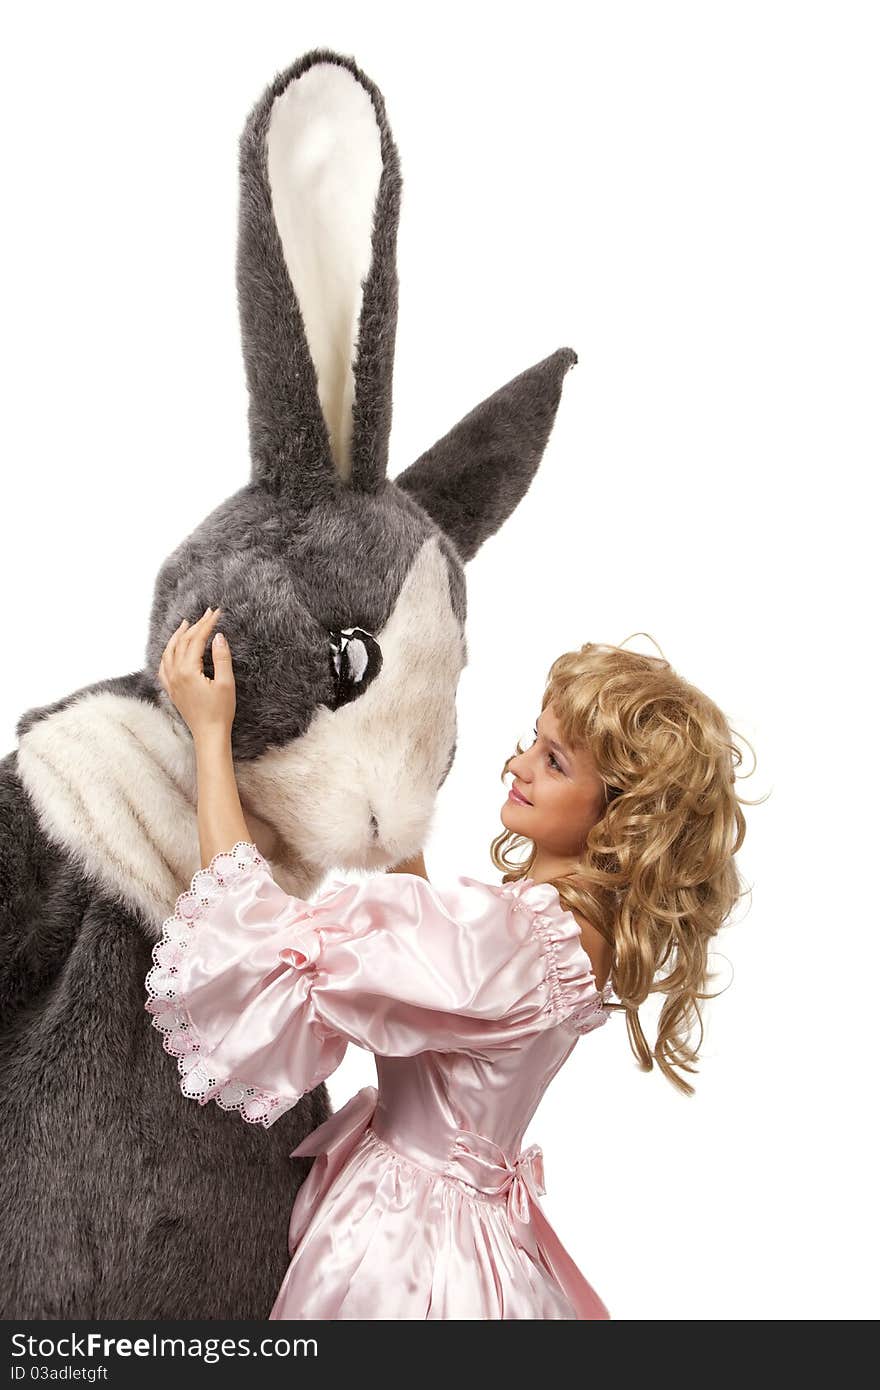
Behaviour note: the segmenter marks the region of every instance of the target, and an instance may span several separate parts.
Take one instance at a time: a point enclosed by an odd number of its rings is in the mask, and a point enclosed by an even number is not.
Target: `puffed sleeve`
[[[426,1051],[460,1052],[481,1058],[565,1017],[582,1017],[596,994],[587,958],[576,941],[574,918],[514,911],[521,903],[469,878],[443,893],[417,875],[380,873],[358,883],[336,882],[311,903],[287,894],[276,882],[255,845],[241,841],[197,873],[164,925],[147,980],[147,1008],[168,1052],[178,1059],[183,1094],[204,1103],[211,1100],[267,1127],[338,1067],[350,1041],[380,1055],[403,1057]]]

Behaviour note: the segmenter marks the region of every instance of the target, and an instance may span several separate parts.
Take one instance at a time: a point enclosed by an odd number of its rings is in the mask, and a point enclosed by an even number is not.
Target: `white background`
[[[436,881],[464,873],[496,880],[487,852],[504,795],[498,773],[516,735],[534,720],[547,667],[562,650],[648,631],[681,674],[708,692],[756,748],[759,767],[742,794],[771,798],[751,811],[741,866],[753,893],[718,939],[715,988],[694,1099],[635,1067],[621,1018],[583,1040],[554,1082],[525,1139],[544,1147],[549,1218],[617,1319],[875,1318],[875,1168],[877,931],[875,884],[877,697],[868,551],[876,526],[867,502],[878,460],[877,10],[869,4],[704,3],[539,5],[167,4],[146,5],[17,6],[4,25],[2,277],[3,749],[24,709],[143,665],[152,582],[165,555],[248,475],[246,404],[234,286],[238,135],[249,109],[276,72],[318,44],[351,54],[383,91],[404,174],[391,474],[401,470],[487,394],[562,344],[578,351],[542,468],[523,505],[469,566],[469,665],[460,685],[458,760],[442,791],[426,859]],[[329,1085],[335,1107],[375,1075],[371,1056],[352,1049]]]

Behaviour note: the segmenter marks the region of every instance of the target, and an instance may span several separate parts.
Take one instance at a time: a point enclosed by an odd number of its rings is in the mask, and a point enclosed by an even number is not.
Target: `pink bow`
[[[508,1176],[506,1184],[508,1194],[507,1203],[510,1217],[526,1223],[530,1218],[530,1197],[535,1198],[546,1191],[544,1180],[543,1153],[539,1145],[533,1144],[514,1159],[512,1165],[508,1165]]]
[[[311,1220],[337,1176],[344,1168],[371,1121],[378,1101],[378,1089],[369,1085],[363,1087],[342,1107],[308,1134],[291,1153],[290,1157],[315,1156],[315,1161],[297,1191],[291,1214],[288,1237],[289,1251],[292,1255]]]
[[[541,1147],[535,1143],[511,1160],[498,1145],[484,1136],[465,1130],[458,1130],[451,1155],[443,1170],[445,1176],[458,1178],[488,1195],[506,1193],[508,1214],[523,1248],[553,1271],[576,1310],[578,1319],[609,1319],[609,1311],[573,1260],[549,1222],[538,1200],[538,1195],[545,1193],[543,1158]]]
[[[487,1195],[506,1194],[508,1211],[511,1218],[524,1223],[530,1221],[531,1201],[546,1191],[544,1176],[543,1153],[539,1145],[534,1144],[511,1160],[500,1146],[484,1136],[468,1130],[459,1130],[456,1136],[452,1156],[444,1171],[446,1176],[456,1177]]]

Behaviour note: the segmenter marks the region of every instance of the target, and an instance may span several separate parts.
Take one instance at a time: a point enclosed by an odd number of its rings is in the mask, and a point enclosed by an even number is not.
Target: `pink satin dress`
[[[610,1313],[555,1234],[538,1200],[545,1191],[541,1148],[521,1141],[547,1087],[582,1035],[609,1020],[610,981],[600,992],[574,916],[562,907],[555,888],[526,879],[496,887],[463,876],[443,890],[412,874],[378,874],[357,883],[335,882],[311,902],[287,895],[253,844],[241,841],[197,873],[165,923],[147,980],[147,1008],[179,1070],[183,1095],[239,1112],[244,1120],[268,1126],[338,1067],[350,1042],[375,1053],[378,1087],[366,1086],[294,1149],[291,1157],[315,1156],[295,1196],[289,1230],[290,1262],[269,1319],[609,1319]]]

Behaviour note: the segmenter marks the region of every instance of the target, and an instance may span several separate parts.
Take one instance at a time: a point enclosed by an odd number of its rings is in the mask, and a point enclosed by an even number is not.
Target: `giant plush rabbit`
[[[309,1160],[291,1160],[290,1150],[331,1112],[323,1083],[269,1126],[217,1105],[195,1107],[181,1096],[177,1067],[143,1008],[152,947],[199,864],[194,753],[189,732],[156,678],[162,650],[181,619],[220,605],[236,663],[237,705],[232,747],[245,816],[285,890],[308,897],[331,868],[379,869],[420,849],[456,746],[455,694],[465,656],[465,563],[504,522],[528,489],[549,436],[572,351],[560,349],[487,398],[392,482],[386,477],[397,300],[395,249],[401,178],[381,93],[350,58],[323,49],[310,52],[277,76],[252,111],[241,137],[238,287],[250,408],[251,480],[214,510],[164,563],[156,583],[143,670],[101,681],[20,718],[18,748],[0,762],[0,1205],[4,1261],[0,1316],[7,1318],[265,1318],[285,1272],[290,1207]]]

